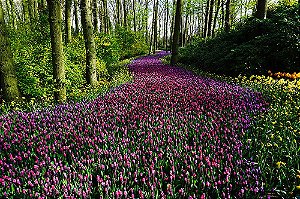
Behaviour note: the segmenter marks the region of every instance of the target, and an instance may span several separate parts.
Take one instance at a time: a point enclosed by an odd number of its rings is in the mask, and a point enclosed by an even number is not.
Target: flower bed
[[[60,105],[54,108],[30,113],[16,112],[0,117],[0,169],[0,196],[56,197],[65,196],[73,197],[134,198],[168,197],[173,198],[185,197],[202,198],[258,197],[264,193],[260,168],[252,161],[243,157],[243,152],[248,146],[243,145],[241,139],[249,127],[252,117],[265,110],[266,104],[260,93],[234,85],[211,79],[197,76],[183,69],[162,64],[159,58],[167,54],[162,52],[157,55],[139,58],[133,61],[129,66],[134,75],[134,81],[118,87],[106,95],[90,102]]]

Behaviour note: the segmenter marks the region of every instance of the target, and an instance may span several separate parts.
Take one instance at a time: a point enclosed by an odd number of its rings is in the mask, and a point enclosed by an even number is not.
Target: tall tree
[[[215,14],[214,19],[212,32],[212,36],[216,35],[215,34],[215,30],[217,22],[219,12],[220,6],[220,0],[217,0],[217,2]]]
[[[136,32],[137,29],[136,24],[136,15],[135,4],[136,4],[135,0],[133,0],[132,4],[133,14],[133,21],[134,31]]]
[[[127,1],[125,0],[123,0],[123,26],[126,27],[127,27]]]
[[[102,13],[103,19],[103,26],[104,32],[108,34],[109,32],[110,26],[110,22],[108,14],[107,1],[108,0],[102,0],[103,4],[103,8],[102,12],[104,13]]]
[[[206,4],[205,13],[204,24],[203,33],[203,37],[206,38],[207,34],[208,23],[209,17],[210,0],[207,0]]]
[[[257,0],[256,8],[255,17],[259,19],[264,19],[266,18],[267,10],[267,0]]]
[[[10,101],[14,100],[18,97],[20,97],[20,93],[18,88],[16,74],[15,67],[13,63],[13,56],[11,51],[7,28],[5,23],[3,10],[2,1],[0,1],[0,80],[1,88],[3,91],[3,95],[6,100]]]
[[[121,24],[121,19],[120,15],[121,11],[120,12],[121,9],[120,0],[116,0],[116,9],[117,23],[116,21],[117,26],[120,26]]]
[[[230,31],[231,23],[231,10],[230,12],[231,8],[231,0],[226,0],[226,4],[225,17],[225,31],[228,32]]]
[[[12,21],[12,26],[15,27],[16,25],[16,17],[15,2],[12,0],[10,0],[11,13]]]
[[[97,82],[96,65],[96,51],[93,33],[93,26],[91,16],[91,10],[90,6],[91,6],[90,0],[81,0],[81,18],[85,43],[86,53],[86,82],[92,86],[95,86]]]
[[[154,9],[153,13],[154,11],[153,15],[154,19],[153,20],[153,53],[154,55],[156,50],[157,44],[157,34],[158,36],[157,30],[158,22],[157,24],[158,20],[158,0],[154,0]]]
[[[67,44],[71,42],[72,35],[71,32],[71,12],[72,0],[65,0],[65,43]]]
[[[53,74],[54,84],[54,97],[57,102],[61,102],[66,100],[65,74],[65,69],[63,59],[63,49],[62,36],[61,25],[62,17],[60,0],[47,0],[49,13],[50,33],[51,37],[52,55]]]
[[[180,28],[180,24],[182,12],[182,0],[177,0],[176,10],[174,26],[173,40],[172,45],[171,66],[177,64],[178,60],[178,56],[179,40]]]
[[[30,17],[29,17],[28,2],[27,0],[22,0],[23,15],[23,19],[26,24],[29,23]]]
[[[97,0],[93,0],[93,10],[92,8],[93,16],[93,21],[94,31],[97,32],[98,30],[98,5]]]
[[[168,25],[169,11],[169,4],[168,0],[166,0],[165,5],[165,17],[164,32],[164,37],[165,45],[165,49],[167,52],[168,42],[168,27],[167,29]]]
[[[78,34],[79,32],[79,24],[78,9],[78,0],[74,0],[74,5],[73,3],[74,8],[73,12],[75,24],[74,30],[75,34]]]
[[[209,17],[207,27],[207,35],[208,37],[211,36],[212,21],[213,19],[214,3],[214,0],[210,0],[210,6]]]
[[[36,0],[27,0],[28,10],[31,23],[32,22],[33,22],[36,16],[35,1]]]

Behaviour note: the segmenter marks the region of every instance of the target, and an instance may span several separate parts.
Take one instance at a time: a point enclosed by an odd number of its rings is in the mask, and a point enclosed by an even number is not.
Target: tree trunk
[[[211,0],[210,3],[210,8],[209,15],[208,24],[207,33],[207,37],[210,37],[212,32],[211,33],[212,23],[213,18],[214,4],[214,0]]]
[[[65,0],[65,43],[66,45],[71,42],[72,37],[71,30],[71,12],[72,0]]]
[[[126,2],[127,4],[126,0],[123,0],[123,14],[124,12],[123,18],[124,22],[123,26],[126,27],[127,27],[127,6]]]
[[[213,25],[212,34],[213,38],[215,35],[215,30],[217,22],[218,14],[219,14],[220,4],[220,0],[217,0],[216,11],[215,13]]]
[[[83,31],[85,43],[86,53],[86,78],[87,84],[92,85],[90,86],[95,86],[97,82],[96,65],[96,51],[93,33],[93,26],[91,18],[90,0],[81,0],[81,16]]]
[[[166,13],[165,28],[165,49],[167,52],[168,46],[168,27],[167,29],[168,25],[169,13],[169,4],[167,0],[166,2]]]
[[[66,100],[65,74],[64,60],[63,53],[62,35],[61,26],[62,17],[61,14],[61,9],[60,0],[47,0],[49,12],[50,33],[51,35],[52,57],[53,72],[54,86],[54,98],[57,102],[61,102]]]
[[[171,21],[171,25],[170,40],[170,51],[172,51],[173,41],[174,30],[175,18],[176,8],[174,13],[174,9],[176,6],[176,0],[173,0],[172,14],[171,18],[172,16]]]
[[[225,5],[224,1],[226,0],[222,0],[221,9],[222,7],[221,11],[222,15],[221,20],[221,27],[224,28],[225,20],[225,16],[224,3]]]
[[[108,0],[102,0],[103,6],[102,12],[103,12],[102,14],[103,18],[103,22],[102,27],[105,33],[109,34],[110,25],[108,24],[110,23],[108,14],[107,1]]]
[[[264,19],[266,18],[267,10],[267,0],[257,0],[256,10],[255,17],[259,19]]]
[[[41,0],[40,2],[39,9],[42,11],[44,11],[46,7],[46,1],[45,0]]]
[[[28,9],[30,21],[32,23],[35,19],[35,4],[34,0],[27,0],[28,4],[26,5],[28,5]]]
[[[157,33],[158,35],[157,28],[157,23],[158,19],[157,21],[158,15],[158,2],[157,0],[153,0],[155,1],[154,6],[154,16],[153,31],[154,29],[153,36],[153,54],[155,54],[155,52],[157,48],[156,49],[157,45]]]
[[[138,31],[137,30],[137,28],[136,25],[137,27],[136,22],[136,16],[135,3],[136,3],[135,0],[133,0],[133,5],[132,3],[133,9],[133,18],[134,32]]]
[[[120,17],[120,0],[116,0],[116,9],[117,21],[116,25],[117,23],[117,26],[120,26],[120,20],[121,22]]]
[[[93,20],[94,32],[98,32],[98,19],[97,15],[98,11],[97,0],[93,0]]]
[[[226,3],[225,19],[225,31],[228,32],[230,31],[231,23],[231,13],[230,11],[231,7],[230,9],[231,4],[230,0],[227,0]]]
[[[178,56],[179,40],[180,28],[180,24],[182,12],[182,0],[177,0],[176,11],[175,17],[174,30],[172,46],[171,64],[173,67],[178,61]]]
[[[148,43],[149,39],[148,23],[148,19],[149,7],[148,9],[149,4],[148,0],[145,0],[145,13],[143,14],[142,23],[142,30],[145,31],[146,43]]]
[[[23,10],[24,21],[27,25],[29,22],[29,17],[28,4],[27,0],[23,0],[22,2]]]
[[[11,23],[12,21],[12,25],[15,29],[16,23],[16,15],[15,4],[13,0],[10,0],[11,14],[12,19]]]
[[[74,13],[75,26],[74,30],[75,34],[78,34],[80,30],[79,29],[79,24],[78,9],[78,0],[74,0],[74,5],[73,3],[74,7],[74,9],[73,13],[74,11],[73,15]]]
[[[207,0],[206,4],[205,13],[204,27],[203,36],[205,39],[207,36],[208,21],[209,16],[210,0]]]
[[[10,101],[16,100],[16,99],[20,97],[20,93],[18,87],[15,68],[13,61],[13,55],[11,51],[8,33],[4,18],[4,16],[2,3],[0,0],[0,80],[1,88],[3,91],[3,96],[5,100]]]

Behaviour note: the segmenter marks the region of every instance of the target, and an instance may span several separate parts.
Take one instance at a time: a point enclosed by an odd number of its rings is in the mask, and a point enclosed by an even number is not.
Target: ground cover
[[[264,180],[260,167],[244,153],[251,147],[242,141],[245,134],[250,128],[254,118],[265,112],[268,105],[261,93],[234,84],[198,76],[184,69],[163,64],[159,59],[167,54],[162,52],[157,55],[144,57],[135,60],[128,66],[134,76],[133,82],[121,85],[107,94],[92,101],[72,104],[66,104],[29,113],[15,112],[0,117],[0,163],[1,167],[0,180],[0,196],[13,197],[23,196],[32,197],[88,197],[119,198],[123,197],[142,198],[160,197],[173,198],[183,197],[202,198],[259,197],[265,195]]]

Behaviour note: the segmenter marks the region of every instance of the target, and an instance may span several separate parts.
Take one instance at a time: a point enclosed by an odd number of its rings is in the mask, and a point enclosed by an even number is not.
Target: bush
[[[115,35],[120,46],[120,53],[121,59],[123,59],[133,57],[139,55],[146,54],[148,49],[143,32],[133,32],[133,31],[123,27],[118,27],[116,30]]]
[[[281,6],[268,12],[267,20],[261,20],[251,17],[236,25],[236,27],[228,33],[222,32],[217,37],[206,40],[199,38],[194,38],[193,42],[186,47],[180,50],[180,61],[184,63],[196,65],[207,71],[232,75],[245,74],[266,74],[268,70],[277,71],[295,72],[300,71],[300,40],[298,27],[300,26],[298,11],[298,6]]]

